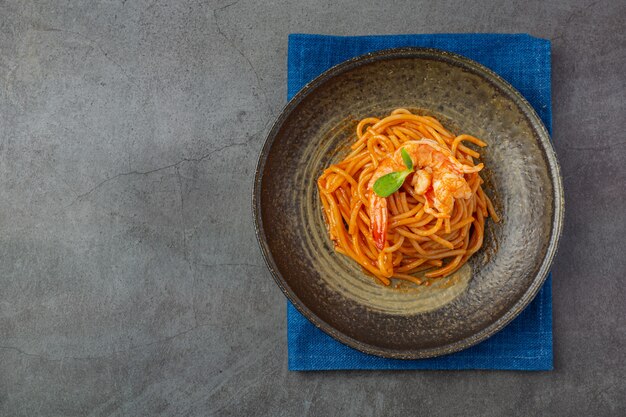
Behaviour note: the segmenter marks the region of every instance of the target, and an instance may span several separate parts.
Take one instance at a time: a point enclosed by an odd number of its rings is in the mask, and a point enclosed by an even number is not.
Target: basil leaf
[[[373,189],[376,194],[381,197],[387,197],[399,189],[402,185],[407,176],[413,171],[410,170],[403,170],[405,171],[393,172],[385,175],[379,178],[373,185]]]
[[[402,158],[407,169],[411,171],[413,170],[413,163],[408,153],[405,149],[406,148],[402,148],[401,153]]]

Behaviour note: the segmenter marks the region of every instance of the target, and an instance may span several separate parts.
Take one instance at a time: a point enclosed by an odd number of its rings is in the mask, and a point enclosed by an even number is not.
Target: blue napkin
[[[288,63],[288,98],[292,97],[308,82],[327,69],[350,58],[370,52],[395,47],[415,46],[438,48],[468,57],[492,69],[519,90],[535,109],[551,133],[551,80],[550,41],[521,34],[452,34],[343,37],[316,35],[294,34],[289,36]],[[298,371],[352,369],[494,369],[517,370],[553,370],[551,275],[547,280],[535,299],[517,318],[501,331],[482,343],[460,352],[436,358],[416,360],[393,360],[365,354],[344,345],[319,330],[297,311],[292,304],[287,304],[289,369]]]

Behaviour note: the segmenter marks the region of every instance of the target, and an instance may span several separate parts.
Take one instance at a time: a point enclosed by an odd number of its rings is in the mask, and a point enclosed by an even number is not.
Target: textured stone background
[[[624,241],[626,234],[626,71],[626,3],[622,1],[382,1],[373,6],[360,1],[238,2],[192,1],[0,1],[0,416],[306,415],[528,415],[626,415],[626,299]],[[526,32],[553,40],[554,139],[564,175],[567,203],[564,236],[554,268],[555,371],[546,373],[500,372],[287,372],[284,299],[263,265],[253,232],[250,203],[253,168],[269,123],[285,103],[287,35],[292,32],[328,33],[340,35],[447,32]]]

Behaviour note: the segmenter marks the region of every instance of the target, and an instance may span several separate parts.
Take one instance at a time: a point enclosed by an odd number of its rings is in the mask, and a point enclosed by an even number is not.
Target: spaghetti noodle
[[[359,121],[356,130],[356,140],[351,146],[351,152],[341,161],[328,167],[318,179],[318,187],[329,234],[334,243],[336,251],[353,259],[384,285],[390,285],[392,278],[428,285],[430,281],[422,279],[444,277],[458,270],[483,244],[485,218],[490,217],[496,222],[500,221],[491,201],[482,188],[483,180],[479,174],[484,164],[475,164],[474,160],[480,157],[479,153],[464,144],[471,143],[480,147],[487,145],[479,139],[465,134],[455,136],[433,117],[416,115],[405,109],[397,109],[383,119],[371,117]],[[385,174],[406,169],[399,155],[401,151],[409,154],[416,169],[408,175],[398,190],[384,199],[373,191],[373,184]]]

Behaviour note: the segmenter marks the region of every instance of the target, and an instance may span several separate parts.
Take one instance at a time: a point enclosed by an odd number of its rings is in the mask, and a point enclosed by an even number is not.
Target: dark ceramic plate
[[[469,59],[440,50],[411,48],[388,50],[355,58],[327,71],[306,86],[289,102],[271,129],[259,158],[253,194],[253,205],[257,237],[266,262],[279,287],[300,312],[318,327],[336,339],[363,352],[393,358],[426,358],[462,350],[487,338],[505,326],[529,304],[543,284],[556,250],[563,220],[563,193],[558,164],[546,129],[531,106],[514,88],[493,72]],[[503,220],[498,225],[488,220],[483,248],[459,272],[428,287],[412,287],[398,290],[379,285],[351,260],[334,252],[323,221],[316,185],[316,180],[324,168],[343,157],[353,136],[357,120],[370,115],[382,116],[398,106],[435,116],[452,131],[468,133],[484,139],[490,145],[480,151],[485,165],[486,188]]]

